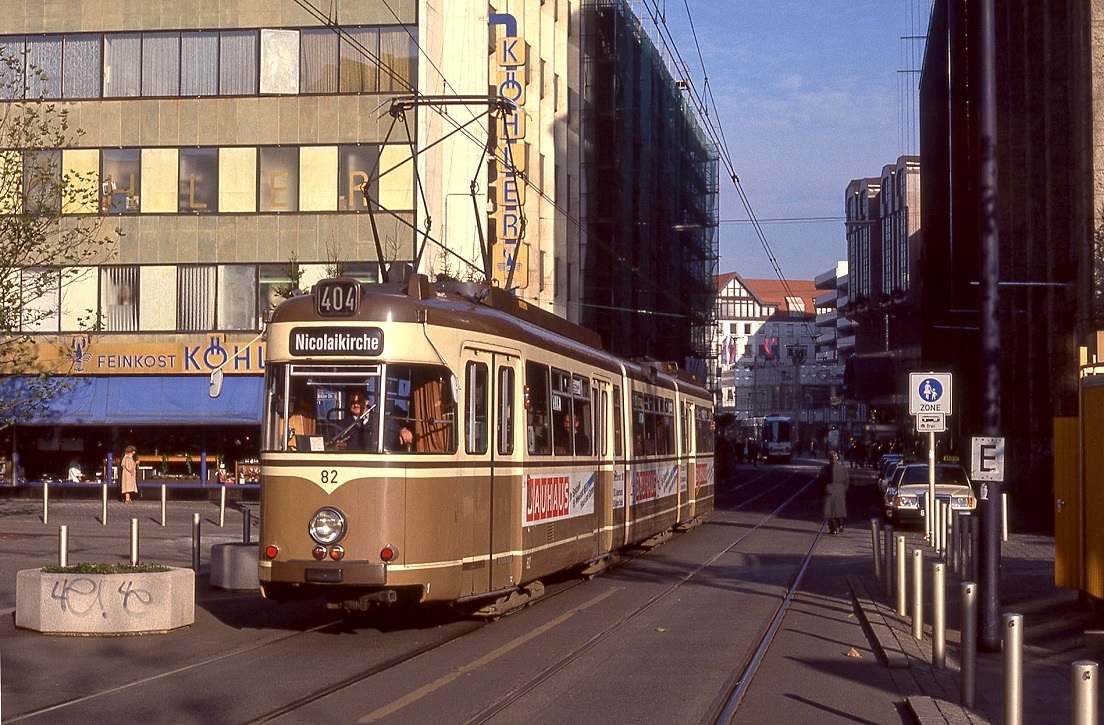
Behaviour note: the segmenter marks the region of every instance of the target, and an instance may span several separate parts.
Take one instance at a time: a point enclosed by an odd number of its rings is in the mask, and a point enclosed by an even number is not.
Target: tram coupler
[[[473,612],[473,616],[482,618],[497,619],[512,611],[527,605],[544,594],[546,587],[539,581],[534,581],[487,605]]]
[[[347,612],[365,612],[378,605],[394,605],[398,600],[397,593],[393,590],[390,589],[363,595],[355,599],[348,599],[338,602],[326,602],[327,609],[342,609]]]
[[[580,574],[584,579],[589,579],[620,563],[620,555],[616,552],[611,552],[589,561],[584,564]]]

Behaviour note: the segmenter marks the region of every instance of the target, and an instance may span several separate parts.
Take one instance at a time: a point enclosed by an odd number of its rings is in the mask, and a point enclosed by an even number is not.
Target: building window
[[[20,270],[21,330],[29,332],[59,332],[60,311],[60,270],[53,268],[25,268]]]
[[[377,91],[379,86],[378,76],[379,72],[376,61],[379,57],[379,31],[373,28],[352,28],[342,35],[340,42],[340,58],[339,89],[341,93],[360,93]]]
[[[102,323],[104,331],[136,331],[138,327],[139,267],[132,265],[126,266],[106,266],[101,268],[101,303]]]
[[[338,32],[328,29],[307,29],[300,31],[300,92],[310,94],[329,94],[338,92]]]
[[[284,264],[263,264],[258,266],[258,277],[257,328],[259,329],[269,321],[273,309],[290,296],[291,292],[298,289],[298,267],[293,262]]]
[[[57,150],[28,152],[23,155],[23,177],[24,209],[25,213],[34,215],[43,214],[51,215],[61,212],[61,186],[62,182],[61,165],[61,152]]]
[[[180,89],[181,96],[190,97],[215,96],[219,91],[219,34],[213,31],[183,32],[181,38],[181,57],[180,66],[181,70]]]
[[[219,165],[217,148],[191,148],[179,150],[179,176],[178,207],[180,212],[203,213],[217,213],[219,209],[218,202],[218,190]]]
[[[142,96],[178,96],[180,92],[180,73],[181,41],[179,33],[144,33],[142,37]]]
[[[105,34],[104,41],[104,97],[136,97],[140,95],[141,85],[141,37],[139,33]]]
[[[252,265],[219,265],[218,270],[218,314],[217,319],[219,330],[248,330],[257,328],[257,296],[254,292],[257,288],[257,268]]]
[[[259,35],[257,31],[221,31],[220,36],[220,55],[219,59],[220,91],[221,95],[249,95],[256,94],[258,90],[258,39]]]
[[[372,180],[367,192],[370,199],[379,200],[379,161],[380,149],[377,145],[339,146],[338,163],[338,211],[365,211],[369,209],[368,201],[365,197],[364,184]]]
[[[64,67],[63,96],[68,99],[96,98],[100,96],[100,83],[102,75],[101,41],[99,36],[89,35],[67,35],[64,39]]]
[[[290,212],[298,210],[299,165],[299,148],[271,147],[263,147],[259,150],[260,184],[260,211],[265,212]]]
[[[140,150],[133,148],[128,149],[103,149],[101,156],[101,212],[112,214],[138,213],[140,204]]]
[[[183,331],[206,331],[215,329],[216,295],[216,267],[212,265],[186,265],[178,268],[177,275],[178,285],[177,306],[177,329]]]
[[[27,37],[26,46],[26,68],[27,98],[61,98],[63,83],[62,60],[62,36]]]
[[[393,29],[381,29],[379,33],[379,58],[383,67],[380,78],[380,91],[409,91],[413,89],[413,83],[416,78],[417,47],[411,31],[404,27]]]

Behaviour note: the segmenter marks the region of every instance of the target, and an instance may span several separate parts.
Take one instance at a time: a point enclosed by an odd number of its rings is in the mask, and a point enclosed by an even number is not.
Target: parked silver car
[[[884,493],[884,511],[887,519],[897,521],[919,521],[924,517],[928,490],[928,463],[908,463],[898,465],[888,483]],[[937,501],[948,501],[953,511],[971,511],[976,508],[977,500],[971,483],[966,473],[959,464],[940,463],[935,466],[935,495]]]

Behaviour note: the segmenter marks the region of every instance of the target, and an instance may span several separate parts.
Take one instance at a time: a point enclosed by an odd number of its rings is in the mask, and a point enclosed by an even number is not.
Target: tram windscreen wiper
[[[338,443],[346,439],[349,435],[357,426],[362,425],[367,422],[370,415],[377,405],[372,404],[360,415],[353,418],[351,422],[341,431],[335,436],[326,442],[327,446]]]

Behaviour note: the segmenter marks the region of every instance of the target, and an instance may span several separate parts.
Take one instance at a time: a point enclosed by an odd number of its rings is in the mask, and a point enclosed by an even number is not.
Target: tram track
[[[135,688],[156,685],[172,687],[175,679],[182,682],[204,668],[220,666],[241,657],[244,667],[253,667],[259,653],[283,647],[294,647],[295,640],[315,634],[337,633],[360,625],[364,620],[356,616],[345,616],[307,629],[287,634],[152,675],[135,679],[86,695],[23,713],[10,719],[10,723],[81,712],[82,706],[93,705],[100,698],[125,694]],[[392,655],[361,669],[357,669],[327,684],[242,721],[252,723],[272,722],[312,704],[432,653],[487,626],[487,621],[469,621],[458,627],[452,627],[444,635]],[[516,690],[472,722],[483,722],[516,701],[625,626],[668,597],[722,556],[732,551],[798,498],[810,486],[809,482],[753,525],[729,546],[602,632],[596,635],[580,649],[559,661],[528,684]],[[791,485],[794,478],[803,475],[796,472],[740,501],[729,503],[728,499],[738,489],[743,489],[767,476],[768,471],[725,493],[725,510],[716,509],[705,519],[707,523],[723,513],[746,508]],[[536,601],[547,602],[585,583],[582,578],[551,587],[545,596]],[[622,567],[647,553],[650,549],[636,549],[625,554],[617,568]],[[671,541],[684,536],[689,532],[677,532]]]
[[[724,556],[729,554],[762,528],[795,501],[813,485],[814,480],[810,480],[726,547],[670,585],[573,650],[509,693],[467,721],[468,725],[476,725],[487,722],[527,696],[622,629],[677,592]],[[762,657],[758,650],[765,650],[784,613],[801,578],[799,573],[789,589],[771,623],[760,638],[759,648],[744,666],[732,689],[741,695],[754,674],[754,668]],[[784,484],[794,476],[802,474],[791,474],[787,479],[772,487],[761,492],[741,505],[747,505]],[[818,529],[799,572],[803,573],[820,537]],[[725,698],[724,705],[728,705],[731,696]]]

